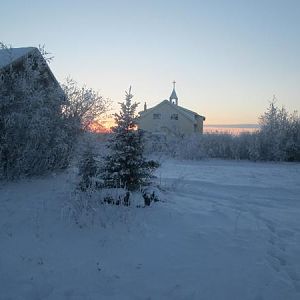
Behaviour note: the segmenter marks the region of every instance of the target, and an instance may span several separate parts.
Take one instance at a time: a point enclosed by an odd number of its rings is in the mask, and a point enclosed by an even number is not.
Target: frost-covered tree
[[[79,166],[79,174],[80,178],[79,187],[81,191],[85,191],[87,190],[95,187],[95,179],[98,172],[98,168],[97,163],[95,159],[95,156],[91,147],[92,146],[88,146],[84,152],[81,158]]]
[[[300,161],[300,118],[299,113],[295,112],[289,116],[289,123],[288,138],[286,142],[286,159],[289,161]]]
[[[77,82],[71,78],[67,78],[65,82],[61,85],[65,94],[67,101],[68,102],[64,109],[64,113],[70,117],[77,122],[80,128],[84,130],[88,128],[94,122],[107,113],[110,108],[111,103],[109,99],[103,98],[98,92],[91,88],[89,88],[85,85],[79,86]]]
[[[264,160],[286,160],[288,161],[299,160],[300,156],[300,118],[296,111],[292,114],[289,114],[284,107],[280,108],[276,107],[275,97],[265,112],[260,118],[261,129],[259,134],[260,146],[260,158]]]
[[[262,159],[269,160],[279,160],[283,155],[283,154],[280,148],[281,140],[280,136],[283,134],[282,129],[281,118],[279,109],[275,106],[275,99],[270,104],[268,108],[260,118],[261,131],[260,134],[260,155]]]
[[[135,113],[138,103],[132,103],[132,99],[131,88],[126,93],[125,102],[120,103],[121,107],[120,113],[115,115],[115,120],[116,126],[112,129],[113,133],[108,145],[110,153],[106,158],[104,168],[104,179],[106,186],[113,187],[120,187],[125,188],[131,191],[136,190],[143,186],[147,185],[152,177],[153,170],[158,166],[158,163],[154,161],[147,161],[144,156],[144,147],[143,132],[137,128],[137,117]]]
[[[36,175],[44,173],[52,170],[66,167],[70,159],[74,140],[72,136],[71,125],[68,118],[62,113],[62,107],[64,104],[65,98],[61,89],[47,65],[47,59],[42,56],[40,51],[36,48],[32,48],[23,58],[18,60],[15,64],[13,61],[0,69],[0,177],[9,179],[21,176]],[[13,49],[1,44],[0,47],[6,53],[8,58],[13,56]],[[42,51],[43,55],[48,53]]]

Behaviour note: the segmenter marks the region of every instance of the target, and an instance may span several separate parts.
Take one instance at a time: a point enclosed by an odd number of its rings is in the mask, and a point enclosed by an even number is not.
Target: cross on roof
[[[173,87],[175,90],[175,86],[176,82],[174,79],[173,83]]]

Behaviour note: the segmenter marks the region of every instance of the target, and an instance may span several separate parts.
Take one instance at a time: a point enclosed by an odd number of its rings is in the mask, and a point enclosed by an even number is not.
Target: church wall
[[[168,103],[163,103],[157,107],[153,109],[146,115],[141,117],[139,121],[139,128],[147,131],[154,132],[163,132],[170,135],[179,134],[190,134],[194,133],[194,122],[189,119],[184,115],[180,113],[177,109],[173,109]],[[178,114],[178,120],[171,119],[171,114]],[[160,119],[154,119],[152,114],[160,114]],[[198,124],[201,125],[199,128],[203,127],[203,124]]]
[[[203,121],[204,121],[202,117],[200,115],[197,120],[197,124],[198,130],[202,135],[203,132]]]

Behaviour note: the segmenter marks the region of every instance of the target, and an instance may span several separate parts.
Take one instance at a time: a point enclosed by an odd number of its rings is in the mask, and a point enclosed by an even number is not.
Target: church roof
[[[164,100],[152,108],[146,110],[139,113],[141,117],[145,116],[146,115],[154,110],[159,106],[163,104],[165,104],[169,105],[182,114],[186,117],[194,122],[195,120],[195,116],[198,116],[203,118],[204,121],[205,119],[205,117],[200,115],[197,113],[180,106],[174,104],[167,100]]]
[[[16,48],[0,49],[0,69],[6,66],[19,59],[25,55],[37,48],[31,47],[24,47],[22,48]]]

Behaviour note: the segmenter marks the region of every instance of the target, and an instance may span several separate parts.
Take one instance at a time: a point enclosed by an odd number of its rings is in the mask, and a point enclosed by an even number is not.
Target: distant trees
[[[242,133],[239,135],[233,135],[226,133],[211,133],[207,134],[190,136],[180,139],[169,141],[161,140],[160,147],[158,145],[157,137],[149,139],[147,147],[151,153],[151,149],[158,149],[173,156],[186,159],[200,159],[206,157],[228,159],[239,159],[277,161],[300,161],[300,115],[296,112],[289,114],[284,107],[280,108],[277,107],[275,101],[272,101],[263,115],[259,118],[260,128],[257,132],[251,133]]]

